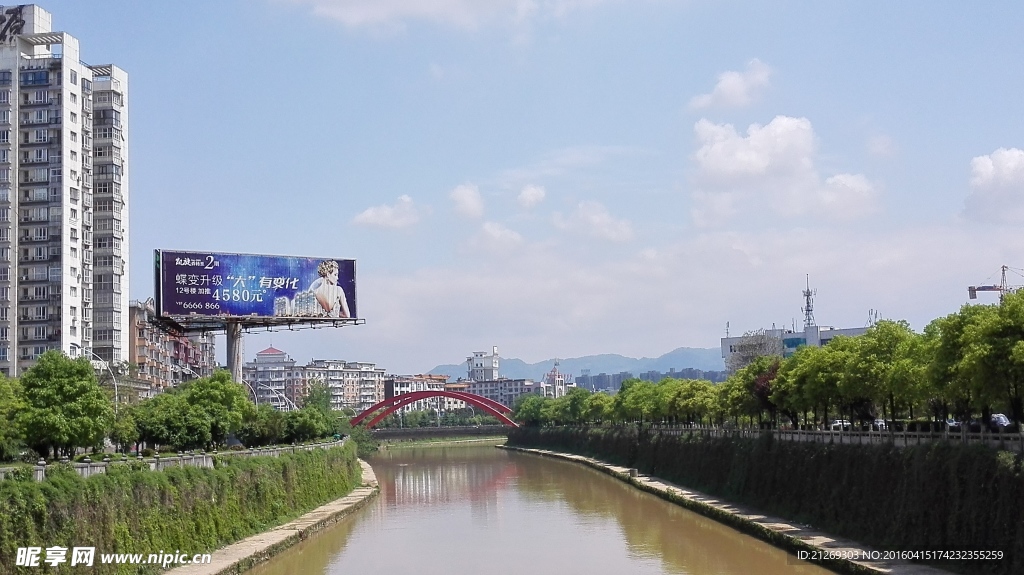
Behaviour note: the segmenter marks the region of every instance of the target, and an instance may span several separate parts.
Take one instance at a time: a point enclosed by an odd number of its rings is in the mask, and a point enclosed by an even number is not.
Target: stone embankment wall
[[[883,549],[1001,551],[1005,557],[1002,561],[940,562],[937,566],[967,573],[1024,574],[1024,478],[1021,455],[977,445],[965,445],[942,442],[899,448],[889,445],[843,445],[780,441],[768,436],[756,439],[702,437],[698,435],[674,435],[620,428],[518,428],[509,432],[509,445],[554,450],[595,457],[657,477],[770,514]]]

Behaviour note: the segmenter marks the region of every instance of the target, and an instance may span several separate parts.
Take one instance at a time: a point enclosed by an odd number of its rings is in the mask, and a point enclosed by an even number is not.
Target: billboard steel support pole
[[[232,381],[237,383],[242,381],[242,323],[236,320],[227,322],[226,336],[227,342],[227,362]]]

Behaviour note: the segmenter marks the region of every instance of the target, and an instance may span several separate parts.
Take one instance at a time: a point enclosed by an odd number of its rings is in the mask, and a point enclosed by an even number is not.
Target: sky
[[[819,325],[865,326],[873,309],[884,318],[907,320],[915,330],[967,303],[967,285],[997,283],[1001,264],[1024,269],[1024,115],[1020,107],[1024,84],[1024,4],[1015,2],[760,2],[637,0],[244,0],[154,2],[56,0],[39,4],[53,14],[54,27],[79,38],[84,61],[116,64],[130,73],[130,296],[138,300],[153,296],[152,250],[165,249],[356,258],[358,309],[366,324],[340,329],[248,334],[245,359],[271,344],[303,362],[315,357],[373,362],[393,373],[418,373],[497,345],[502,356],[532,361],[603,353],[655,357],[679,347],[717,347],[724,334],[801,324],[805,281],[817,290],[813,311]],[[1024,284],[1024,277],[1011,270],[1010,283]]]

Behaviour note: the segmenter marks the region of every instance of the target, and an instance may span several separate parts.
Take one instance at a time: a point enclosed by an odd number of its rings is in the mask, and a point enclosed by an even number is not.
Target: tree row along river
[[[695,575],[788,574],[826,574],[831,572],[797,560],[783,551],[581,465],[479,445],[400,448],[383,451],[369,459],[381,486],[380,496],[356,513],[249,572],[253,575],[385,573],[416,573],[420,575],[556,573],[623,574],[682,573]]]

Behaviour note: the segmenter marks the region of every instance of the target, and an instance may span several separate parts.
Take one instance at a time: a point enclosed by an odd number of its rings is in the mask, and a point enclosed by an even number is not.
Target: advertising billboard
[[[156,250],[156,285],[158,314],[165,317],[200,316],[227,318],[278,318],[282,320],[333,320],[357,318],[355,274],[355,260],[347,259]]]

